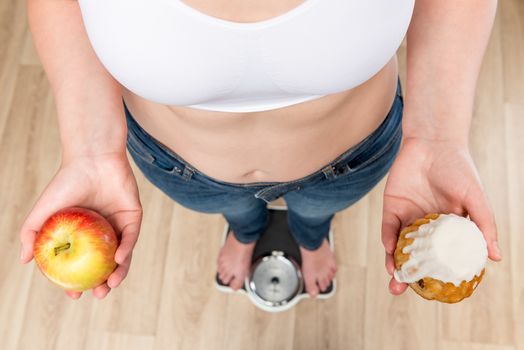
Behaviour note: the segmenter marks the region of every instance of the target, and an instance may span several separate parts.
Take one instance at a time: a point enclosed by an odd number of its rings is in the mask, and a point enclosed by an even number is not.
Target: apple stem
[[[61,246],[57,247],[54,248],[55,256],[61,251],[66,250],[70,248],[71,244],[69,242]]]

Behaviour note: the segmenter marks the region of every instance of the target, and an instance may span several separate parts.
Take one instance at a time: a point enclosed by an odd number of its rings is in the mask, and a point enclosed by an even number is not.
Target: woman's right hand
[[[110,222],[116,231],[120,243],[115,253],[115,260],[118,266],[108,278],[106,282],[92,290],[94,296],[98,298],[104,298],[112,288],[117,287],[127,275],[132,256],[132,250],[137,240],[140,228],[142,216],[142,210],[139,198],[137,185],[126,155],[119,153],[111,153],[102,155],[78,157],[67,161],[63,161],[58,171],[38,199],[22,226],[20,236],[22,246],[20,259],[23,264],[32,261],[34,241],[37,234],[46,220],[53,214],[59,210],[68,207],[76,206],[88,208],[98,212]],[[74,292],[66,292],[71,298],[76,299],[80,297],[82,293]]]

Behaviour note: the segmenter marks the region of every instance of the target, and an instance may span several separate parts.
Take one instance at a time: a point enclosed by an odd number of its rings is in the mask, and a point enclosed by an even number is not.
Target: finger
[[[118,265],[118,266],[112,274],[108,277],[107,284],[109,288],[114,288],[118,287],[125,277],[127,276],[131,260],[132,260],[132,253],[128,255],[126,259],[123,263]]]
[[[115,253],[115,261],[119,264],[126,260],[129,255],[133,249],[137,241],[139,233],[140,227],[140,219],[139,221],[135,221],[124,226],[121,232],[121,238],[119,246]]]
[[[409,286],[405,283],[402,283],[397,281],[393,278],[391,278],[389,285],[389,290],[391,294],[395,295],[399,295],[403,293],[407,288]]]
[[[20,234],[21,241],[20,254],[20,262],[25,264],[32,260],[33,256],[34,242],[37,234],[37,230],[27,229],[23,228]]]
[[[76,292],[70,291],[66,291],[66,293],[70,298],[75,300],[80,298],[80,297],[82,294],[82,292]]]
[[[396,215],[391,212],[385,210],[383,214],[382,227],[382,232],[381,239],[387,254],[393,254],[397,244],[398,236],[401,226],[401,221]]]
[[[487,244],[489,259],[496,261],[500,261],[502,258],[499,246],[498,247],[497,229],[493,213],[485,194],[480,186],[476,186],[469,190],[466,198],[465,205],[471,220],[475,222],[483,234]]]
[[[63,208],[74,205],[74,203],[64,202],[62,198],[59,198],[60,194],[60,191],[52,191],[46,189],[28,214],[21,228],[20,233],[21,248],[20,259],[22,263],[30,262],[33,257],[34,242],[37,234],[41,229],[46,220],[56,212]]]
[[[392,254],[386,253],[385,256],[385,265],[387,272],[390,276],[393,276],[393,273],[395,269],[394,259],[394,255]]]
[[[94,288],[92,291],[93,296],[94,296],[99,299],[101,299],[105,298],[110,291],[112,289],[106,284],[108,283],[104,283]]]
[[[460,216],[464,217],[467,216],[467,212],[466,208],[465,208],[461,206],[457,206],[457,207],[452,208],[446,212],[443,213],[452,213],[458,215],[456,216]]]

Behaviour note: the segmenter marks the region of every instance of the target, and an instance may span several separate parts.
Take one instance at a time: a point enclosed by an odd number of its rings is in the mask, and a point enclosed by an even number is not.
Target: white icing
[[[425,277],[429,277],[446,282],[450,282],[457,286],[463,281],[471,281],[475,275],[479,276],[487,261],[487,245],[481,232],[473,221],[453,214],[442,214],[438,218],[420,226],[417,231],[407,233],[405,237],[415,239],[411,244],[403,248],[402,252],[409,255],[409,260],[402,265],[401,270],[394,270],[394,277],[398,282],[413,283]]]

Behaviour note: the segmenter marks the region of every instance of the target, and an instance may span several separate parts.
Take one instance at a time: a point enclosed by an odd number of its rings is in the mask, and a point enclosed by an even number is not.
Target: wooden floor
[[[0,4],[0,161],[0,349],[66,349],[70,350],[91,349],[177,349],[203,350],[222,349],[392,349],[501,350],[524,349],[524,117],[524,0],[501,0],[496,23],[479,82],[471,142],[473,153],[496,214],[504,260],[500,264],[489,263],[485,279],[473,297],[457,305],[443,305],[422,300],[409,290],[400,297],[392,297],[387,290],[388,277],[383,267],[384,255],[380,240],[381,198],[384,182],[356,205],[338,214],[333,221],[338,265],[338,291],[334,297],[325,301],[305,300],[289,311],[281,314],[269,314],[257,309],[243,295],[227,295],[217,291],[213,284],[216,258],[225,221],[221,216],[192,212],[171,201],[148,183],[135,167],[145,212],[144,224],[128,279],[101,302],[88,294],[74,302],[44,279],[33,263],[23,266],[18,263],[19,247],[18,231],[24,217],[59,165],[60,153],[54,102],[44,73],[35,54],[27,27],[24,1],[2,0]],[[404,57],[404,46],[399,55]]]

